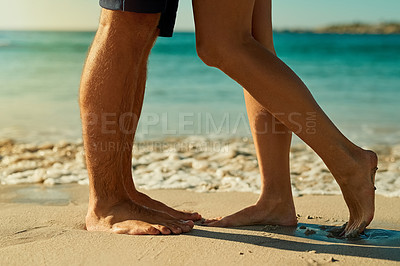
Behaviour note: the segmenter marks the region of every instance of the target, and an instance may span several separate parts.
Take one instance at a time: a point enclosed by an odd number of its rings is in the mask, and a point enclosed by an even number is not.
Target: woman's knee
[[[220,61],[221,61],[220,57],[222,56],[220,51],[219,51],[217,43],[212,43],[210,42],[197,39],[196,43],[196,47],[197,53],[200,59],[207,65],[211,67],[218,67]]]
[[[229,38],[225,38],[222,36],[214,37],[208,35],[206,39],[198,36],[196,38],[196,45],[197,53],[200,59],[207,65],[213,67],[220,68],[224,68],[224,65],[230,62],[235,55],[242,52],[244,48],[246,50],[248,44],[254,41],[254,39],[251,34],[241,37]]]
[[[274,44],[272,38],[268,38],[270,37],[265,35],[261,35],[253,34],[254,39],[263,46],[269,51],[275,55],[276,55]]]

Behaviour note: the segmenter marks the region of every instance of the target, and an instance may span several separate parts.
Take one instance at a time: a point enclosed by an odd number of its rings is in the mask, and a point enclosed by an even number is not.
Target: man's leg
[[[135,187],[132,176],[132,147],[134,140],[135,134],[138,124],[138,120],[141,114],[147,77],[147,64],[149,55],[151,50],[158,35],[159,31],[157,30],[150,38],[145,47],[144,54],[139,66],[139,73],[135,92],[131,101],[131,105],[129,108],[131,114],[124,117],[124,128],[127,134],[125,135],[124,144],[130,148],[125,149],[122,155],[123,165],[123,175],[125,188],[132,200],[139,204],[156,210],[165,212],[176,218],[184,220],[197,220],[201,219],[201,215],[197,213],[189,213],[176,210],[158,201],[151,198],[145,194],[138,191]]]
[[[124,162],[123,157],[124,151],[131,149],[131,145],[126,145],[126,130],[123,118],[125,114],[131,112],[131,102],[135,97],[141,63],[148,54],[145,49],[154,36],[159,18],[159,14],[137,14],[139,13],[103,10],[98,31],[92,45],[83,71],[80,90],[80,103],[84,142],[90,183],[89,206],[86,221],[86,226],[89,231],[105,231],[128,234],[161,234],[180,233],[190,231],[193,226],[193,221],[182,221],[171,216],[166,213],[154,210],[135,203],[129,196],[124,186],[123,166]]]
[[[196,35],[199,55],[207,65],[217,67],[240,84],[269,112],[277,118],[288,128],[295,133],[315,151],[323,160],[340,186],[350,212],[350,217],[346,232],[347,236],[361,232],[372,221],[374,213],[374,179],[377,163],[376,153],[362,149],[351,142],[340,132],[316,102],[306,86],[292,70],[252,36],[252,22],[255,0],[193,0],[196,28]],[[311,130],[307,127],[311,118],[314,125]]]
[[[297,220],[291,190],[289,160],[289,156],[292,132],[264,108],[244,89],[247,112],[255,146],[261,175],[262,189],[260,197],[256,204],[221,219],[214,219],[207,222],[209,226],[237,226],[257,224],[292,225],[297,225]],[[275,53],[273,42],[271,10],[271,0],[256,0],[253,13],[253,22],[252,33],[254,38],[274,55]]]

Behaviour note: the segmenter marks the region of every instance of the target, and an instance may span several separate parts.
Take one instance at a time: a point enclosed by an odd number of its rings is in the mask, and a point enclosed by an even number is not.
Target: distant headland
[[[281,30],[277,30],[277,32],[303,33],[307,33],[330,34],[384,34],[388,35],[393,34],[400,34],[400,22],[387,22],[389,23],[370,24],[364,23],[360,23],[342,24],[332,25],[324,27],[312,29],[299,29]]]

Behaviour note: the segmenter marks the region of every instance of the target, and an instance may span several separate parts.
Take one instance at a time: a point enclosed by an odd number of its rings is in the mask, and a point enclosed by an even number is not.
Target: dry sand
[[[304,235],[305,229],[287,229],[259,226],[226,229],[222,228],[212,228],[196,225],[193,231],[187,234],[170,236],[138,236],[116,235],[105,233],[91,233],[84,230],[84,218],[87,205],[87,186],[72,184],[47,188],[41,185],[33,186],[0,186],[0,265],[69,265],[73,264],[98,265],[131,265],[136,264],[181,265],[197,264],[213,265],[217,264],[226,265],[240,264],[251,265],[283,265],[287,264],[298,265],[345,264],[350,265],[374,264],[382,265],[400,263],[400,199],[378,196],[376,217],[367,233],[372,239],[351,242],[326,237],[324,230],[318,230],[318,225],[340,225],[347,219],[347,212],[344,202],[340,196],[306,196],[295,198],[299,222],[308,228],[314,229],[317,233],[308,236]],[[205,218],[228,214],[255,202],[257,194],[238,192],[198,193],[180,190],[147,191],[151,196],[161,200],[176,208],[199,211]]]

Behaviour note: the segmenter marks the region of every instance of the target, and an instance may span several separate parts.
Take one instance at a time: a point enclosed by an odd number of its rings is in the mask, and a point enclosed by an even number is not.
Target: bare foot
[[[196,221],[202,219],[202,216],[196,212],[193,213],[189,212],[176,210],[159,201],[153,199],[147,195],[143,193],[137,191],[135,192],[130,194],[133,201],[140,205],[142,205],[155,210],[159,211],[164,212],[178,219],[185,220],[189,220]]]
[[[173,217],[166,213],[151,209],[137,204],[130,200],[126,200],[110,206],[104,207],[89,208],[86,218],[86,227],[88,231],[103,231],[120,234],[139,235],[147,234],[151,235],[164,234],[179,234],[188,232],[192,229],[194,225],[193,221],[184,221]]]
[[[363,151],[359,164],[353,171],[353,173],[343,180],[341,179],[339,183],[345,200],[350,212],[350,219],[343,233],[345,237],[357,237],[370,223],[374,217],[375,197],[375,190],[374,186],[378,160],[377,155],[372,151]]]
[[[238,212],[228,216],[222,218],[210,219],[206,220],[204,223],[209,226],[222,227],[233,227],[249,225],[272,225],[293,226],[297,225],[297,220],[294,206],[293,201],[289,202],[279,203],[272,201],[267,201],[269,202],[258,203],[252,206],[246,208]]]

